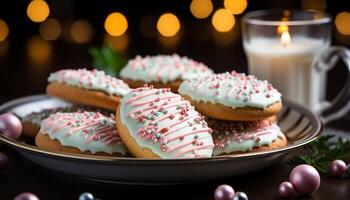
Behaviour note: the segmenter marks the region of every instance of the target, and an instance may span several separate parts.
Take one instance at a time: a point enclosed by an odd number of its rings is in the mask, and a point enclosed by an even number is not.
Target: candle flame
[[[288,32],[289,31],[289,27],[287,25],[283,24],[282,24],[278,26],[277,30],[278,34],[282,34],[282,33],[287,31]]]
[[[288,45],[289,43],[290,45],[291,39],[290,35],[288,31],[284,31],[283,33],[282,31],[281,38],[281,43],[283,47],[284,45],[284,47]]]

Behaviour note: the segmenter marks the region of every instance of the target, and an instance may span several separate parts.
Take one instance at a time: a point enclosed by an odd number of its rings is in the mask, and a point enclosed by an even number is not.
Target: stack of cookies
[[[51,74],[48,79],[47,94],[79,105],[68,109],[50,110],[40,114],[40,117],[30,116],[29,119],[36,119],[37,134],[32,134],[38,147],[46,150],[97,155],[132,156],[143,158],[157,158],[168,159],[213,157],[211,156],[269,150],[286,146],[287,141],[276,122],[276,114],[282,109],[281,94],[266,81],[261,81],[252,76],[234,72],[228,73],[216,74],[204,64],[185,57],[160,55],[142,57],[138,56],[134,59],[130,60],[121,73],[122,80],[106,75],[102,71],[81,69],[77,70],[62,70]]]
[[[209,125],[213,130],[213,137],[215,146],[213,155],[217,155],[257,151],[269,150],[282,147],[287,145],[287,141],[276,122],[276,114],[282,109],[281,94],[270,84],[266,81],[262,81],[253,76],[233,71],[231,73],[227,72],[225,73],[212,75],[201,78],[196,78],[183,82],[179,88],[179,92],[183,97],[191,102],[199,112],[206,116],[206,119]]]
[[[107,75],[103,71],[80,69],[76,70],[68,69],[55,72],[50,75],[48,79],[47,94],[75,104],[76,105],[66,108],[62,108],[46,109],[36,113],[32,113],[22,119],[24,127],[24,134],[29,137],[35,137],[35,143],[39,148],[52,151],[57,151],[69,153],[77,153],[99,155],[127,156],[129,151],[122,141],[116,128],[114,114],[121,98],[131,90],[128,85],[121,80]]]

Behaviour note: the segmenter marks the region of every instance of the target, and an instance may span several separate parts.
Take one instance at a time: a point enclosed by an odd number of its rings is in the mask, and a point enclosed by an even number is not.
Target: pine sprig
[[[311,144],[309,150],[307,154],[303,155],[296,156],[289,160],[288,164],[295,166],[301,164],[308,164],[315,167],[318,171],[324,174],[327,173],[332,161],[337,159],[344,160],[348,160],[350,156],[350,140],[343,140],[340,138],[334,142],[331,142],[335,135],[328,135],[326,136],[322,136]]]
[[[101,47],[93,47],[89,49],[89,53],[93,58],[93,67],[97,68],[97,69],[105,71],[106,73],[116,77],[118,77],[120,71],[127,61],[117,52],[113,49],[107,45],[105,45]]]

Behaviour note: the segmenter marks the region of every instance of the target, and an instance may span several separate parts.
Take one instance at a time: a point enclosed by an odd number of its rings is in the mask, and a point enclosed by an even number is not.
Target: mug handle
[[[316,70],[325,71],[332,69],[341,58],[347,68],[348,74],[346,81],[343,87],[336,97],[332,101],[328,102],[322,102],[319,111],[321,115],[321,119],[323,123],[327,123],[340,118],[347,114],[350,109],[350,102],[349,104],[350,96],[350,52],[347,48],[339,46],[332,46],[321,53],[319,58],[316,63]]]

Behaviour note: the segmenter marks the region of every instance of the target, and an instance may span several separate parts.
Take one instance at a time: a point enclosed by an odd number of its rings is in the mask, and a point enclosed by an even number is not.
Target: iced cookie
[[[211,134],[211,130],[207,125],[203,117],[191,106],[189,101],[184,100],[180,95],[172,93],[169,88],[157,89],[145,86],[133,90],[122,98],[116,113],[116,122],[121,137],[134,156],[142,158],[196,158],[211,157],[214,145]]]
[[[34,112],[30,113],[22,118],[21,119],[23,129],[22,132],[23,135],[30,138],[35,138],[36,134],[39,132],[41,123],[42,121],[51,115],[56,113],[59,112],[65,113],[70,112],[81,112],[88,111],[99,112],[103,114],[104,115],[109,116],[115,113],[111,113],[111,111],[96,108],[88,106],[78,105],[75,105],[71,106],[58,108],[44,109],[38,112]]]
[[[114,117],[108,117],[96,112],[77,112],[73,113],[58,113],[51,115],[41,122],[41,127],[39,132],[36,137],[35,142],[39,148],[51,151],[56,151],[70,153],[102,155],[124,156],[128,151],[126,147],[119,136],[115,125],[115,121]]]
[[[119,101],[124,95],[130,91],[130,89],[127,84],[120,80],[105,74],[103,71],[94,70],[90,71],[85,69],[72,70],[74,69],[68,69],[66,70],[61,70],[51,74],[48,79],[50,83],[46,89],[48,95],[55,96],[65,100],[80,104],[82,104],[109,109],[115,111],[118,105]]]
[[[172,92],[177,92],[177,90],[182,81],[191,79],[195,77],[199,77],[208,75],[213,74],[212,70],[202,63],[198,62],[186,57],[181,57],[176,54],[172,55],[167,55],[147,56],[143,57],[139,56],[129,61],[125,67],[121,71],[120,75],[123,80],[132,88],[142,87],[145,83],[150,84],[157,88],[171,88]]]
[[[249,152],[265,151],[285,147],[287,144],[287,140],[277,124],[272,122],[268,120],[250,121],[242,122],[232,121],[228,121],[212,119],[207,119],[208,125],[212,128],[213,132],[213,137],[215,145],[213,155],[234,154]]]
[[[277,114],[282,108],[281,94],[270,84],[266,81],[262,81],[251,75],[247,75],[233,71],[231,73],[227,72],[225,73],[208,76],[201,78],[196,78],[185,81],[180,85],[179,92],[183,97],[191,102],[199,112],[206,116],[217,119],[243,121],[253,121],[267,118]]]

